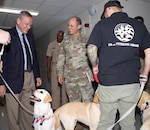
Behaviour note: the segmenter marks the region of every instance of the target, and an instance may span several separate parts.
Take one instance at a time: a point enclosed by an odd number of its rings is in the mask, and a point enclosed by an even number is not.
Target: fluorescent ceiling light
[[[0,12],[9,13],[13,13],[18,14],[22,11],[27,9],[22,9],[8,8],[0,8]],[[38,11],[28,10],[26,11],[29,11],[31,15],[36,16],[40,15],[39,14],[39,12]]]

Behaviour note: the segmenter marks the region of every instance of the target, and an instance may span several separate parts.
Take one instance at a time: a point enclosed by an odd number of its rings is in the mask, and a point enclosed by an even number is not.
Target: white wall
[[[45,35],[40,37],[41,38],[36,39],[36,48],[38,60],[39,64],[40,70],[42,80],[43,84],[42,82],[42,87],[50,91],[50,84],[47,79],[47,75],[46,60],[46,55],[47,47],[50,42],[50,32],[47,32]]]

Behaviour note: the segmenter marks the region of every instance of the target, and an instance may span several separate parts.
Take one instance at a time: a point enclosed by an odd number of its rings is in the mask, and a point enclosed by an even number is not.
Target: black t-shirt
[[[92,44],[96,45],[99,49],[99,72],[98,76],[100,81],[100,84],[108,86],[114,85],[118,85],[135,83],[139,83],[139,73],[140,65],[139,48],[143,49],[143,50],[150,47],[150,36],[144,24],[132,18],[129,18],[127,14],[122,12],[117,12],[119,13],[113,13],[111,17],[104,19],[103,19],[96,24],[89,38],[88,43],[88,44]]]

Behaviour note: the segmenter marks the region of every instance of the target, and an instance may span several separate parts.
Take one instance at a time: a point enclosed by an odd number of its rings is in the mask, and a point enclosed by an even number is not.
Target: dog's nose
[[[41,91],[39,92],[43,94],[43,91]]]

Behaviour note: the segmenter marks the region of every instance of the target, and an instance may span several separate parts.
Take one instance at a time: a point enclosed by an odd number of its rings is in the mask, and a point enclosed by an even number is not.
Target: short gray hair
[[[32,19],[32,15],[27,11],[21,11],[19,15],[18,14],[18,18],[22,19],[24,16],[31,17]]]

